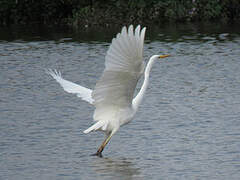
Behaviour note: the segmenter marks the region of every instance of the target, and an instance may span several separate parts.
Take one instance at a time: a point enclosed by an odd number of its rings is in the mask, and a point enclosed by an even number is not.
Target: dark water
[[[65,78],[72,81],[88,87],[93,88],[104,67],[104,57],[110,42],[116,30],[101,30],[96,29],[80,32],[57,29],[37,28],[33,30],[25,28],[0,29],[0,179],[16,180],[39,179],[82,179],[86,180],[99,179],[137,179],[239,179],[240,175],[240,48],[240,26],[236,25],[180,25],[148,28],[145,47],[145,58],[148,59],[152,54],[170,53],[172,57],[156,63],[151,74],[151,82],[144,100],[134,120],[126,126],[122,127],[118,133],[113,137],[103,154],[104,158],[93,157],[89,155],[95,152],[104,137],[100,132],[86,135],[81,132],[92,124],[92,117],[93,107],[70,94],[65,93],[55,81],[45,74],[45,68],[55,68],[61,71]]]

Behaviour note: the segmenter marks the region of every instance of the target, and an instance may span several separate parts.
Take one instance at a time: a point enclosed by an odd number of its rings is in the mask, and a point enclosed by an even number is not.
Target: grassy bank
[[[240,0],[0,0],[0,25],[25,24],[33,23],[46,24],[67,24],[71,26],[79,27],[83,26],[86,27],[98,25],[97,26],[119,25],[132,23],[135,24],[141,23],[148,24],[154,23],[155,24],[165,22],[207,21],[214,21],[231,22],[240,20]]]

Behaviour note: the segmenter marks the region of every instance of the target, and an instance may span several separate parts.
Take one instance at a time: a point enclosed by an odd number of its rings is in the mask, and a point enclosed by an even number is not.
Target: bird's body
[[[138,81],[144,71],[143,48],[145,32],[146,28],[141,29],[138,25],[134,32],[132,24],[129,28],[123,27],[121,32],[114,38],[105,58],[105,68],[101,77],[93,90],[81,86],[66,80],[62,78],[60,72],[49,70],[48,72],[67,92],[77,94],[77,96],[95,106],[93,119],[97,122],[83,132],[88,133],[92,131],[100,130],[105,132],[106,138],[95,155],[101,156],[104,148],[111,138],[117,131],[119,127],[130,122],[136,113],[146,91],[149,80],[149,74],[153,64],[158,59],[167,57],[170,55],[155,55],[151,57],[145,69],[143,84],[138,94],[133,98],[135,89]]]

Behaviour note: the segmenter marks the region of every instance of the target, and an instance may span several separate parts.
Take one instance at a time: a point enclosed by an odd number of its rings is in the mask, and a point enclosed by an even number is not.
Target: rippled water
[[[103,69],[104,57],[114,33],[104,31],[92,36],[93,32],[77,33],[36,34],[26,35],[18,31],[1,31],[0,52],[0,179],[16,180],[39,179],[142,179],[239,179],[240,174],[240,41],[239,27],[203,26],[178,26],[163,28],[151,28],[147,33],[144,58],[148,59],[152,54],[171,53],[171,57],[155,64],[151,74],[151,82],[144,100],[134,120],[126,126],[122,127],[118,133],[111,139],[110,143],[103,152],[104,159],[89,155],[95,152],[104,135],[98,132],[86,135],[81,132],[92,124],[93,107],[82,101],[73,95],[65,93],[55,81],[45,74],[45,68],[55,68],[61,71],[65,78],[90,88],[93,88]],[[106,38],[106,42],[101,40]]]

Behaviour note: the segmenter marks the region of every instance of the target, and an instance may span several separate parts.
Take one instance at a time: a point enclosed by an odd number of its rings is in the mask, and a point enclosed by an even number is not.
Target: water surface
[[[0,29],[0,168],[0,179],[16,180],[39,179],[127,179],[239,179],[240,175],[240,68],[240,37],[238,25],[226,26],[213,25],[181,25],[157,27],[149,27],[147,32],[144,56],[146,60],[153,54],[161,54],[171,53],[171,57],[155,64],[151,73],[151,81],[145,98],[134,120],[129,124],[121,128],[103,152],[104,158],[90,156],[97,148],[103,139],[103,134],[97,132],[86,135],[82,132],[92,124],[93,107],[73,95],[65,93],[61,87],[45,73],[45,68],[55,68],[61,71],[64,78],[93,89],[104,67],[104,57],[113,36],[117,29],[104,31],[95,29],[88,31],[75,32],[64,29],[60,30],[43,28],[43,33],[36,31],[29,31],[24,28],[6,30]]]

